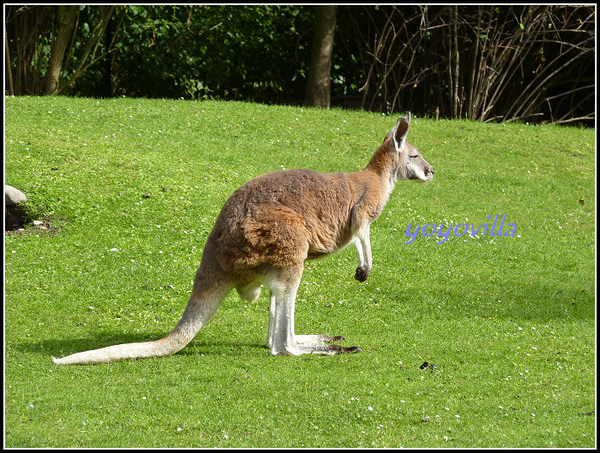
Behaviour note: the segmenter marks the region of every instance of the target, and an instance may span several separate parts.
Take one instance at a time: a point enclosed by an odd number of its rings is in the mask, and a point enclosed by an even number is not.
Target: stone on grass
[[[5,197],[5,202],[6,206],[12,207],[17,205],[22,202],[27,201],[27,197],[19,190],[13,187],[8,185],[4,185]]]

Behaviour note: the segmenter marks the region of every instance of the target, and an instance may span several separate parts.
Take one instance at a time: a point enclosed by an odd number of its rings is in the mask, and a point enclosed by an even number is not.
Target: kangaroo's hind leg
[[[266,205],[253,207],[248,213],[242,224],[245,239],[252,247],[247,259],[248,263],[258,264],[261,271],[261,280],[270,292],[271,303],[270,308],[269,331],[267,343],[274,355],[285,354],[296,355],[310,353],[326,354],[330,355],[342,352],[356,352],[350,348],[344,348],[338,345],[326,344],[332,341],[338,341],[342,337],[331,337],[323,335],[296,336],[294,329],[294,316],[296,295],[303,271],[304,263],[308,256],[310,234],[303,218],[300,214],[287,207]],[[257,289],[251,284],[237,288],[242,296],[256,293]]]
[[[270,271],[267,286],[271,293],[271,301],[268,344],[271,348],[271,355],[295,355],[315,353],[316,354],[331,355],[350,352],[361,352],[360,348],[354,347],[344,347],[329,343],[342,340],[344,337],[333,337],[326,335],[295,335],[294,318],[296,294],[302,274],[303,266],[293,268],[279,269]]]

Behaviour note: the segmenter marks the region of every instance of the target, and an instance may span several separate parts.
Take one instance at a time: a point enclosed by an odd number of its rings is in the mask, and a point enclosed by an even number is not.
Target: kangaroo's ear
[[[397,152],[401,151],[405,143],[409,128],[410,118],[411,117],[410,112],[407,112],[405,116],[398,119],[396,124],[390,133],[390,144],[392,144]]]

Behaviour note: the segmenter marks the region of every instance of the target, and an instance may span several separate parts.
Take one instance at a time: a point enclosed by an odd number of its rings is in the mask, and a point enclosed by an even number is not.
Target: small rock
[[[43,221],[35,220],[33,222],[34,227],[35,226],[39,226],[43,225]]]
[[[27,201],[27,197],[20,190],[8,185],[4,185],[5,197],[5,202],[6,206],[15,206],[22,202]]]
[[[434,369],[437,369],[437,365],[429,363],[426,360],[420,367],[421,371],[422,370],[426,368],[430,368],[432,371],[432,373]]]

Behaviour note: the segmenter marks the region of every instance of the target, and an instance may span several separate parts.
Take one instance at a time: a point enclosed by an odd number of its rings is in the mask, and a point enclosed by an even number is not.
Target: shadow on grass
[[[577,282],[558,281],[554,284],[544,284],[537,281],[532,282],[522,281],[497,282],[489,283],[483,278],[480,283],[464,279],[464,287],[473,287],[470,291],[462,288],[458,285],[447,285],[435,283],[427,285],[427,291],[414,303],[414,294],[404,291],[390,292],[389,296],[392,305],[404,307],[411,312],[417,312],[419,316],[429,317],[433,320],[446,319],[458,319],[471,317],[490,318],[519,321],[544,322],[559,320],[589,321],[595,318],[595,290],[593,281],[583,279]]]

